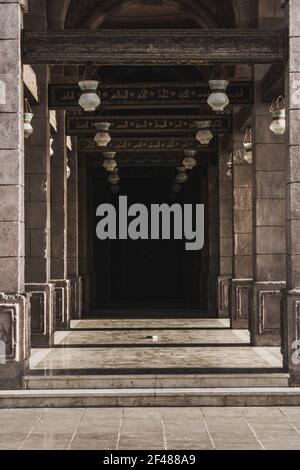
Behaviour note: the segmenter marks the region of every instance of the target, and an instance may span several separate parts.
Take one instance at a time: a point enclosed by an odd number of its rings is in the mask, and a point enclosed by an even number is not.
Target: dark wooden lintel
[[[111,116],[107,115],[104,117],[68,116],[66,120],[66,131],[68,135],[74,135],[86,137],[95,135],[96,131],[95,124],[105,120],[112,124],[109,132],[111,136],[149,135],[196,135],[197,129],[196,121],[210,121],[209,129],[215,134],[224,134],[232,132],[232,118],[231,114],[222,114],[218,115],[194,115],[190,116],[184,115],[160,115],[156,116],[150,115],[124,116]]]
[[[200,105],[206,105],[210,90],[208,84],[200,82],[190,82],[188,83],[176,82],[170,83],[123,83],[108,85],[99,85],[99,93],[102,102],[100,110],[121,109],[133,109],[143,107],[143,109],[182,108],[199,108]],[[72,109],[79,108],[78,102],[81,94],[80,87],[76,84],[51,84],[49,87],[49,108],[54,109],[58,108],[65,109]],[[248,104],[253,104],[253,82],[249,81],[233,81],[228,85],[227,93],[231,104],[243,105]]]
[[[169,153],[180,152],[183,154],[184,149],[196,149],[199,153],[214,152],[217,148],[217,140],[215,137],[209,145],[201,145],[194,137],[174,136],[172,137],[162,136],[160,137],[136,137],[138,138],[130,137],[114,138],[108,146],[104,148],[101,148],[97,146],[93,139],[84,138],[78,139],[78,152],[85,153],[101,153],[104,151],[114,151],[124,153],[154,153],[158,152]]]
[[[188,30],[102,30],[92,31],[80,30],[74,31],[70,30],[41,32],[24,31],[23,35],[22,48],[23,63],[36,64],[84,64],[91,61],[98,65],[197,65],[219,63],[282,63],[286,57],[286,43],[284,30],[262,30],[258,29],[244,30],[234,29],[206,30],[190,29]]]

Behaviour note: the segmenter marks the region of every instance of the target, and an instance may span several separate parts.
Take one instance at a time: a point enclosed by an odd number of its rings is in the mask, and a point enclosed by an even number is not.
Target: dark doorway
[[[205,310],[207,306],[208,246],[208,239],[207,235],[204,249],[200,251],[185,251],[185,240],[110,240],[100,241],[96,236],[96,226],[100,219],[96,217],[96,209],[99,204],[108,202],[118,207],[118,195],[113,195],[110,190],[110,186],[107,180],[107,174],[101,169],[93,169],[90,173],[90,187],[93,211],[90,218],[92,223],[91,228],[93,232],[92,258],[93,270],[92,305],[95,310],[112,309],[145,308],[149,307],[162,308],[192,308]],[[176,202],[182,204],[193,203],[203,203],[207,207],[207,167],[204,163],[191,173],[188,181],[183,187],[182,191],[176,195],[171,193],[172,181],[176,174],[176,167],[120,167],[121,187],[120,195],[128,196],[128,204],[141,203],[147,206],[150,213],[150,205],[154,203],[159,204]]]

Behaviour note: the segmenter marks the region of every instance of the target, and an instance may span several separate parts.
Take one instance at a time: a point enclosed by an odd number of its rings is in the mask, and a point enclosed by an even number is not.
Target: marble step
[[[288,374],[282,373],[252,373],[224,374],[195,374],[185,375],[181,374],[167,375],[101,375],[57,375],[51,376],[27,375],[24,379],[24,388],[28,390],[83,389],[147,389],[151,388],[155,389],[174,388],[219,388],[270,387],[288,387]]]
[[[233,406],[300,406],[300,388],[273,387],[257,388],[250,387],[248,388],[194,388],[136,389],[84,390],[34,390],[0,391],[0,408],[44,408],[51,407],[55,408],[102,407],[158,407],[162,406],[175,407],[212,406],[216,407]]]

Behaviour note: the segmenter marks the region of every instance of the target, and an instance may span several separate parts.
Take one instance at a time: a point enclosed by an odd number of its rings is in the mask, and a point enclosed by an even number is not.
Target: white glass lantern
[[[29,102],[27,98],[25,98],[24,111],[24,138],[26,139],[30,137],[32,135],[33,131],[33,126],[32,128],[31,122],[33,118],[34,115],[33,115]]]
[[[49,150],[50,156],[51,158],[54,154],[54,151],[52,146],[54,142],[54,140],[51,136],[50,139],[50,145]]]
[[[120,178],[118,174],[115,169],[115,172],[111,174],[108,178],[108,180],[111,184],[112,185],[116,185],[120,182]]]
[[[172,187],[173,192],[175,193],[179,193],[181,190],[181,185],[177,183],[174,183]]]
[[[196,151],[194,150],[185,150],[185,157],[183,161],[183,165],[186,169],[187,170],[192,170],[197,164],[195,157],[196,155]]]
[[[184,167],[177,167],[178,173],[176,177],[176,182],[180,184],[182,184],[186,183],[188,179],[188,175],[186,173],[186,168]]]
[[[208,145],[212,139],[213,138],[213,134],[212,133],[209,129],[210,124],[211,126],[211,121],[197,121],[196,124],[198,128],[199,129],[200,129],[196,135],[196,139],[203,145]]]
[[[103,166],[107,172],[112,172],[117,168],[117,164],[116,160],[112,159],[105,159]]]
[[[224,111],[225,107],[229,104],[229,99],[226,93],[227,88],[229,83],[227,80],[221,80],[217,79],[219,80],[211,80],[209,81],[209,85],[211,89],[211,93],[209,97],[208,98],[207,102],[212,109],[217,112],[220,111]]]
[[[83,108],[85,112],[91,112],[96,110],[96,109],[101,103],[100,97],[98,96],[97,91],[99,85],[99,81],[95,80],[84,80],[79,82],[79,86],[82,92],[82,94],[79,100],[79,105]]]
[[[232,178],[232,170],[233,162],[232,164],[233,158],[233,154],[230,155],[230,159],[227,163],[228,168],[227,175],[230,178]]]
[[[24,117],[24,135],[25,139],[28,139],[33,133],[33,128],[31,124],[31,122],[33,118],[33,113],[29,112],[25,112]]]
[[[246,132],[243,145],[245,150],[244,156],[244,160],[248,162],[250,165],[252,162],[252,132],[251,128],[248,128]]]
[[[272,121],[270,126],[270,130],[275,134],[278,135],[282,135],[285,133],[286,127],[286,122],[285,101],[283,97],[284,96],[279,96],[278,98],[274,100],[271,106],[270,111],[272,115]]]
[[[105,147],[109,144],[111,140],[111,136],[109,135],[108,131],[110,127],[110,123],[106,122],[102,122],[104,123],[96,123],[95,126],[97,131],[98,131],[94,138],[94,140],[99,147]]]
[[[106,159],[115,159],[116,153],[117,152],[111,151],[105,151],[107,152],[103,152],[103,157]]]
[[[119,192],[120,190],[120,186],[117,184],[112,184],[110,190],[111,188],[111,192],[114,194],[120,193]]]

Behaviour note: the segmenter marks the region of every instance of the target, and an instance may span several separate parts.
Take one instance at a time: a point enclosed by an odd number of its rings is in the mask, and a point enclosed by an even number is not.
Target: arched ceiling
[[[235,26],[235,15],[231,0],[88,0],[71,0],[66,16],[65,29],[96,29],[101,27],[106,28],[191,28],[231,28]]]

